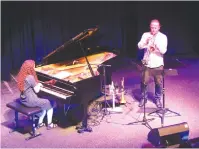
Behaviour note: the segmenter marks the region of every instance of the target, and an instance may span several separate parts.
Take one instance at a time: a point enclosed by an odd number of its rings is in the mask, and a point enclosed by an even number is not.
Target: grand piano
[[[94,28],[88,29],[82,32],[53,51],[43,58],[42,63],[38,64],[35,69],[39,80],[43,85],[41,92],[48,95],[52,96],[56,101],[58,106],[56,114],[55,118],[58,122],[62,124],[68,121],[73,121],[72,125],[82,121],[87,124],[87,117],[85,113],[87,113],[87,107],[90,102],[100,95],[101,91],[102,83],[102,67],[104,63],[116,57],[116,54],[106,49],[101,48],[97,50],[92,50],[85,46],[86,40],[98,32],[98,27]],[[46,84],[45,82],[50,80],[54,80],[54,84]],[[83,56],[77,57],[82,54],[75,55],[75,53],[80,53],[81,50]],[[70,52],[70,50],[79,50],[76,52]],[[84,108],[80,108],[82,104]]]

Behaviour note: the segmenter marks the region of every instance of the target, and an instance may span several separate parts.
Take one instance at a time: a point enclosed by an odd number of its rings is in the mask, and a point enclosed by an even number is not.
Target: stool
[[[30,107],[27,107],[17,101],[18,100],[20,99],[17,99],[17,100],[6,104],[6,106],[14,110],[15,112],[15,127],[12,132],[14,132],[18,127],[19,129],[18,124],[18,114],[21,113],[29,117],[31,121],[32,125],[32,133],[29,133],[32,135],[29,137],[25,139],[28,140],[29,140],[38,136],[41,135],[40,133],[36,134],[36,128],[35,124],[36,114],[40,113],[43,110],[39,107],[33,107],[35,108]]]

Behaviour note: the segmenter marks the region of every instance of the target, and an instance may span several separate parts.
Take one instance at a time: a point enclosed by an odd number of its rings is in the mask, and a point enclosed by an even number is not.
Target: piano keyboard
[[[43,84],[43,87],[40,88],[40,90],[51,95],[53,95],[60,98],[64,99],[68,99],[67,98],[72,96],[72,95],[75,93],[67,90],[65,90],[55,86],[48,87],[48,85],[47,84]]]

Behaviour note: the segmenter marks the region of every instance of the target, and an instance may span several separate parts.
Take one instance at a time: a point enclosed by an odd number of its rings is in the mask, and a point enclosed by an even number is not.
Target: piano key
[[[45,84],[44,82],[42,83],[44,88],[46,88],[50,90],[55,90],[57,92],[61,92],[62,93],[63,92],[65,94],[74,94],[74,92],[72,91],[61,88],[55,85],[53,85]],[[41,80],[40,82],[42,82]]]
[[[73,95],[69,95],[65,94],[67,95],[61,94],[59,93],[48,89],[44,87],[41,87],[40,90],[46,93],[48,93],[55,96],[63,99],[67,99],[67,98],[72,96]]]

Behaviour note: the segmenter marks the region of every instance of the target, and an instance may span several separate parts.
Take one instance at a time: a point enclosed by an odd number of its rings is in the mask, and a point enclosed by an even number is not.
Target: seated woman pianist
[[[40,89],[43,85],[40,83],[39,83],[35,70],[35,61],[31,60],[26,60],[22,65],[19,71],[17,78],[17,84],[19,89],[21,93],[20,103],[28,107],[39,107],[43,110],[37,115],[39,118],[37,128],[39,128],[43,126],[45,126],[44,119],[45,116],[47,116],[47,120],[46,125],[48,130],[56,127],[58,125],[53,123],[52,122],[53,112],[55,105],[55,103],[54,103],[48,99],[38,97],[38,92],[39,94]],[[47,81],[44,83],[53,84],[55,83],[55,80],[49,80],[51,81]]]

